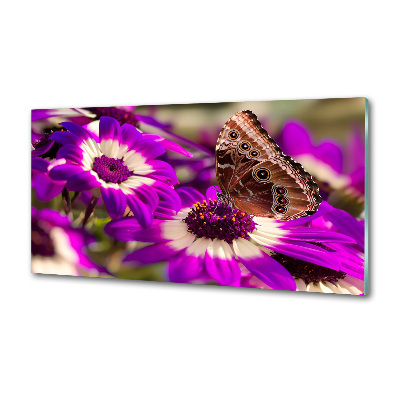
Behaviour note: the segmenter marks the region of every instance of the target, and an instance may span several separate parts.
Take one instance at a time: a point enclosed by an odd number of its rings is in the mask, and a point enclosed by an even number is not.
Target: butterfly
[[[291,220],[316,213],[322,200],[318,186],[300,164],[294,161],[290,156],[284,155],[279,147],[262,126],[253,112],[247,110],[235,114],[226,122],[221,131],[216,146],[215,160],[217,181],[222,192],[218,196],[228,204],[254,216],[269,217],[281,220]]]

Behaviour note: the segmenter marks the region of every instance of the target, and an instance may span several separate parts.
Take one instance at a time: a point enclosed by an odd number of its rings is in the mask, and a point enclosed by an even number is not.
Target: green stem
[[[71,201],[69,193],[65,186],[62,191],[63,204],[64,210],[67,215],[71,212]]]
[[[93,195],[89,203],[89,204],[86,209],[84,218],[82,222],[82,226],[83,228],[86,224],[90,216],[93,212],[95,208],[98,201],[98,198],[94,196]]]

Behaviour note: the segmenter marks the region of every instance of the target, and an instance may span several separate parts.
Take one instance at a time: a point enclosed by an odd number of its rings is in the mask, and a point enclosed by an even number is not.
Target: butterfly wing
[[[257,118],[251,111],[244,111],[235,114],[227,122],[222,129],[216,147],[216,173],[219,186],[226,197],[238,208],[248,213],[256,216],[271,217],[284,220],[289,220],[315,213],[322,199],[319,195],[318,187],[301,165],[282,153],[279,147],[262,127]]]

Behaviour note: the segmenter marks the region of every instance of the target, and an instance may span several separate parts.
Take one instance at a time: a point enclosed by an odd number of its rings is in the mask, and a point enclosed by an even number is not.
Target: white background
[[[275,2],[190,2],[70,1],[5,2],[2,6],[0,26],[1,50],[1,116],[0,123],[1,145],[1,317],[1,399],[222,399],[395,398],[398,392],[399,320],[398,200],[399,121],[399,40],[398,13],[389,1]],[[366,96],[370,99],[371,122],[371,294],[366,297],[302,294],[121,281],[31,276],[30,271],[29,162],[30,108],[287,99]]]

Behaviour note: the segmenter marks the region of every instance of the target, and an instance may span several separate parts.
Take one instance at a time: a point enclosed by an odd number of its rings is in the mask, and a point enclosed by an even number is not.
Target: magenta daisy
[[[32,270],[33,273],[64,275],[84,276],[108,276],[110,275],[106,269],[95,264],[87,255],[85,249],[90,244],[96,240],[83,229],[73,228],[68,217],[62,215],[56,211],[48,209],[38,210],[32,207],[31,234]]]
[[[177,214],[168,216],[165,212],[163,220],[155,220],[152,226],[146,229],[141,229],[135,218],[127,218],[117,221],[111,221],[105,228],[105,232],[118,240],[150,242],[155,244],[137,250],[126,256],[124,261],[131,263],[134,267],[168,260],[167,268],[169,280],[176,282],[191,282],[208,277],[221,285],[239,286],[242,274],[241,269],[242,265],[256,277],[274,289],[296,290],[296,283],[289,271],[280,263],[268,254],[268,249],[327,267],[336,270],[340,269],[341,264],[335,253],[329,251],[308,242],[319,242],[354,243],[353,239],[340,233],[298,226],[302,223],[282,222],[268,218],[257,218],[219,201],[215,196],[215,190],[207,190],[208,201],[193,188],[182,188],[177,190],[181,198],[183,206]],[[303,224],[319,216],[315,215],[303,218]],[[322,205],[317,214],[321,215],[327,211]]]
[[[272,257],[279,262],[288,270],[295,280],[296,284],[296,290],[301,291],[342,294],[353,294],[357,295],[364,294],[365,290],[364,285],[364,221],[359,221],[343,210],[339,210],[331,206],[327,203],[323,203],[326,211],[321,215],[308,223],[310,227],[317,229],[334,232],[340,232],[350,237],[355,241],[352,243],[339,243],[327,242],[318,245],[328,251],[334,253],[337,258],[340,262],[340,270],[336,270],[319,265],[311,262],[298,259],[274,252],[269,252]],[[249,271],[242,269],[242,273],[241,286],[271,289],[270,287],[255,276]]]
[[[52,128],[60,122],[73,122],[82,125],[87,129],[98,136],[98,124],[101,117],[106,116],[115,118],[121,125],[126,123],[132,125],[139,130],[143,124],[159,130],[170,136],[174,139],[181,139],[185,143],[185,139],[169,131],[170,124],[160,122],[152,116],[142,115],[135,113],[135,106],[127,106],[125,107],[100,107],[82,108],[60,109],[42,109],[32,110],[32,133],[38,137],[43,135],[43,127]],[[188,157],[192,157],[192,154],[175,142],[157,134],[143,132],[143,137],[147,139],[152,139],[160,143],[166,150],[170,150]]]
[[[64,146],[57,152],[57,158],[65,161],[54,167],[49,173],[51,178],[57,180],[67,180],[66,186],[69,191],[77,191],[90,190],[94,199],[94,205],[97,198],[102,198],[109,214],[113,218],[121,217],[128,207],[134,214],[141,226],[146,227],[151,225],[154,211],[161,199],[171,208],[175,210],[180,209],[180,198],[171,186],[177,183],[175,172],[171,166],[157,158],[165,152],[165,148],[155,141],[150,139],[144,139],[141,132],[130,124],[120,125],[116,119],[103,116],[100,120],[99,137],[100,144],[95,139],[92,134],[81,126],[70,122],[65,122],[61,124],[67,131],[54,132],[50,137]]]
[[[308,129],[304,125],[297,121],[289,121],[283,126],[280,142],[283,151],[287,154],[292,156],[305,167],[320,184],[320,189],[327,191],[329,193],[334,190],[344,191],[363,200],[365,189],[365,146],[360,129],[355,128],[353,132],[349,135],[345,145],[342,145],[338,142],[332,139],[325,139],[316,143]]]

